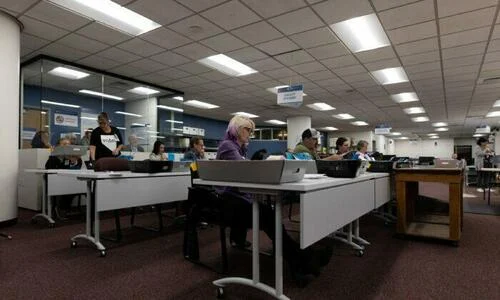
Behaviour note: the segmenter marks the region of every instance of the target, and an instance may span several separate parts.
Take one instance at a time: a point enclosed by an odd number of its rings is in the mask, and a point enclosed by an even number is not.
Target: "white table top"
[[[151,173],[137,173],[128,171],[112,172],[96,172],[92,170],[88,170],[84,169],[82,170],[60,169],[52,169],[48,170],[42,169],[27,169],[24,171],[29,173],[44,174],[54,174],[75,177],[79,179],[103,179],[126,178],[158,177],[186,176],[190,176],[190,172],[173,172]]]
[[[496,172],[500,172],[500,168],[482,168],[478,171]]]
[[[368,172],[355,178],[338,178],[326,177],[315,179],[311,179],[305,178],[301,181],[297,182],[277,184],[263,184],[253,183],[235,182],[213,181],[198,179],[194,179],[193,183],[200,185],[221,186],[246,188],[257,189],[272,190],[291,191],[306,192],[328,188],[365,181],[377,178],[389,177],[389,173],[370,173]]]

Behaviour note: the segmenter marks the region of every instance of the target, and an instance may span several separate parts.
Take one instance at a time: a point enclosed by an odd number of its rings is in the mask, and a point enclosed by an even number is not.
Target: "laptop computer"
[[[88,150],[88,146],[72,145],[68,145],[66,146],[56,146],[50,154],[52,156],[81,156],[86,155]]]

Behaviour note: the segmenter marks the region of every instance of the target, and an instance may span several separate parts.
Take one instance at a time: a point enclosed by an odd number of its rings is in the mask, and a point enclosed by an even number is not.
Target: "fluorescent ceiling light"
[[[253,73],[257,73],[257,71],[229,57],[223,54],[220,54],[211,56],[198,60],[198,62],[204,65],[219,71],[225,74],[232,76],[243,76],[248,75]]]
[[[407,76],[403,68],[401,67],[397,67],[393,68],[388,68],[375,71],[371,72],[372,74],[378,82],[382,85],[394,84],[396,83],[407,82],[409,81]]]
[[[170,130],[175,131],[173,130],[178,131],[183,131],[183,128],[173,128]]]
[[[333,24],[330,27],[335,33],[353,53],[375,49],[391,45],[390,42],[380,22],[375,14],[370,14],[364,16],[353,18]]]
[[[406,137],[399,137],[398,139],[404,140],[408,140],[410,138]]]
[[[445,127],[439,127],[441,128],[436,128],[435,131],[444,132],[444,131],[448,131],[450,129]]]
[[[406,108],[402,110],[407,114],[416,114],[425,113],[425,111],[423,107],[409,107],[411,108]]]
[[[328,104],[320,102],[316,102],[318,103],[308,104],[307,106],[312,109],[320,111],[324,111],[333,110],[336,108],[334,107],[333,107]]]
[[[126,130],[126,128],[124,127],[116,127],[117,129],[122,130]]]
[[[183,121],[171,120],[165,120],[165,122],[175,123],[179,124],[183,124]]]
[[[429,118],[425,116],[418,116],[420,117],[416,117],[412,118],[412,121],[415,122],[425,122],[429,121]]]
[[[197,100],[189,100],[183,103],[186,105],[202,109],[210,109],[219,108],[219,106],[212,104],[204,102]]]
[[[164,105],[157,105],[157,108],[168,110],[180,112],[183,112],[184,110],[180,108],[173,107]]]
[[[332,116],[338,119],[341,119],[345,120],[350,119],[354,119],[354,116],[351,115],[346,113],[340,113],[342,114],[332,115]]]
[[[236,112],[231,114],[232,115],[238,115],[243,116],[249,118],[256,118],[260,116],[258,116],[250,113],[242,112]]]
[[[439,139],[439,136],[435,135],[433,136],[428,137],[431,139]]]
[[[42,111],[40,112],[42,115],[46,115],[46,111]]]
[[[159,132],[157,131],[153,131],[147,130],[146,132],[155,134],[159,134]]]
[[[131,126],[135,126],[146,127],[146,124],[142,123],[132,123]]]
[[[52,101],[46,100],[41,100],[41,103],[50,105],[61,106],[75,108],[80,108],[80,106],[79,105],[75,105],[64,103]]]
[[[141,95],[147,95],[159,93],[159,91],[145,87],[136,87],[127,91],[129,92]]]
[[[328,126],[326,127],[321,128],[326,131],[335,131],[339,129],[334,127]]]
[[[499,117],[500,115],[500,111],[494,111],[489,113],[485,116],[488,117]]]
[[[73,80],[76,80],[89,76],[90,74],[63,67],[57,67],[48,72],[49,74]]]
[[[135,12],[109,0],[48,0],[49,2],[94,20],[105,25],[127,33],[131,35],[136,36],[155,29],[162,26],[161,25]]]
[[[414,102],[419,100],[418,96],[413,92],[404,92],[406,93],[402,93],[391,95],[392,100],[396,102],[397,103],[401,103]]]
[[[142,117],[142,115],[138,114],[131,113],[127,112],[119,111],[115,111],[115,114],[119,114],[129,116],[138,117]]]
[[[430,136],[434,136],[439,134],[436,133],[430,133],[426,135]]]
[[[363,121],[355,121],[350,123],[353,125],[358,126],[365,126],[369,125],[369,124]]]
[[[436,122],[438,123],[433,123],[432,126],[435,127],[441,127],[448,126],[448,123],[444,122]]]
[[[176,96],[171,99],[173,99],[181,101],[182,101],[185,99],[181,96]]]
[[[474,134],[473,137],[479,137],[483,136],[483,134]]]
[[[89,117],[85,117],[83,116],[79,118],[89,120],[97,121],[97,118]]]
[[[103,93],[89,90],[83,89],[78,91],[81,93],[88,94],[98,96],[105,98],[107,98],[117,100],[123,100],[124,98],[116,96]]]
[[[493,105],[493,107],[500,107],[500,98],[498,101],[497,99]]]
[[[150,137],[152,138],[163,139],[165,138],[165,136],[151,135]]]
[[[399,132],[392,132],[391,135],[396,136],[401,136],[401,133]]]
[[[276,125],[283,125],[288,123],[283,121],[273,119],[272,120],[268,120],[264,122]]]

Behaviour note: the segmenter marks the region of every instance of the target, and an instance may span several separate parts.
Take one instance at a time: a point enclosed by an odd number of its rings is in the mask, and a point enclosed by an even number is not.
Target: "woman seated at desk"
[[[232,245],[238,247],[249,247],[250,243],[246,241],[247,229],[252,227],[252,199],[251,195],[242,193],[236,188],[225,188],[219,191],[222,195],[224,203],[224,209],[225,217],[231,228],[230,239]],[[300,249],[300,245],[290,237],[283,226],[283,235],[282,239],[283,247],[283,256],[292,269],[293,276],[300,281],[304,280],[306,275],[318,275],[320,272],[320,268],[328,263],[332,254],[331,248],[325,249],[321,251],[313,251],[312,248]],[[216,159],[223,160],[246,160],[247,146],[251,135],[255,127],[254,122],[249,118],[236,115],[230,121],[223,140],[219,145]],[[274,243],[275,235],[275,214],[271,205],[260,204],[260,227]]]
[[[165,152],[165,145],[160,141],[156,141],[154,144],[152,153],[149,155],[150,160],[155,161],[164,161],[168,160],[167,155]]]
[[[370,156],[367,152],[368,144],[368,142],[363,140],[360,140],[357,144],[357,152],[355,153],[354,154],[352,158],[355,159],[362,160],[366,160],[371,161],[375,160],[374,158]]]
[[[58,156],[50,156],[45,165],[45,169],[81,169],[82,165],[82,159],[78,156]],[[54,209],[55,214],[57,218],[61,220],[65,219],[66,214],[71,207],[71,203],[73,199],[73,195],[63,195],[61,196],[56,196],[56,201]],[[65,146],[71,145],[69,138],[60,138],[56,147]]]

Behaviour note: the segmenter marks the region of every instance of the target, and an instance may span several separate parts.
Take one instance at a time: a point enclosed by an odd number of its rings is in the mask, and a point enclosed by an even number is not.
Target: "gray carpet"
[[[498,195],[492,191],[491,194],[490,205],[488,205],[487,197],[488,196],[486,192],[486,198],[487,199],[483,200],[483,193],[478,191],[474,188],[470,187],[464,190],[463,206],[464,212],[469,213],[481,214],[494,215],[500,215],[500,195]]]

